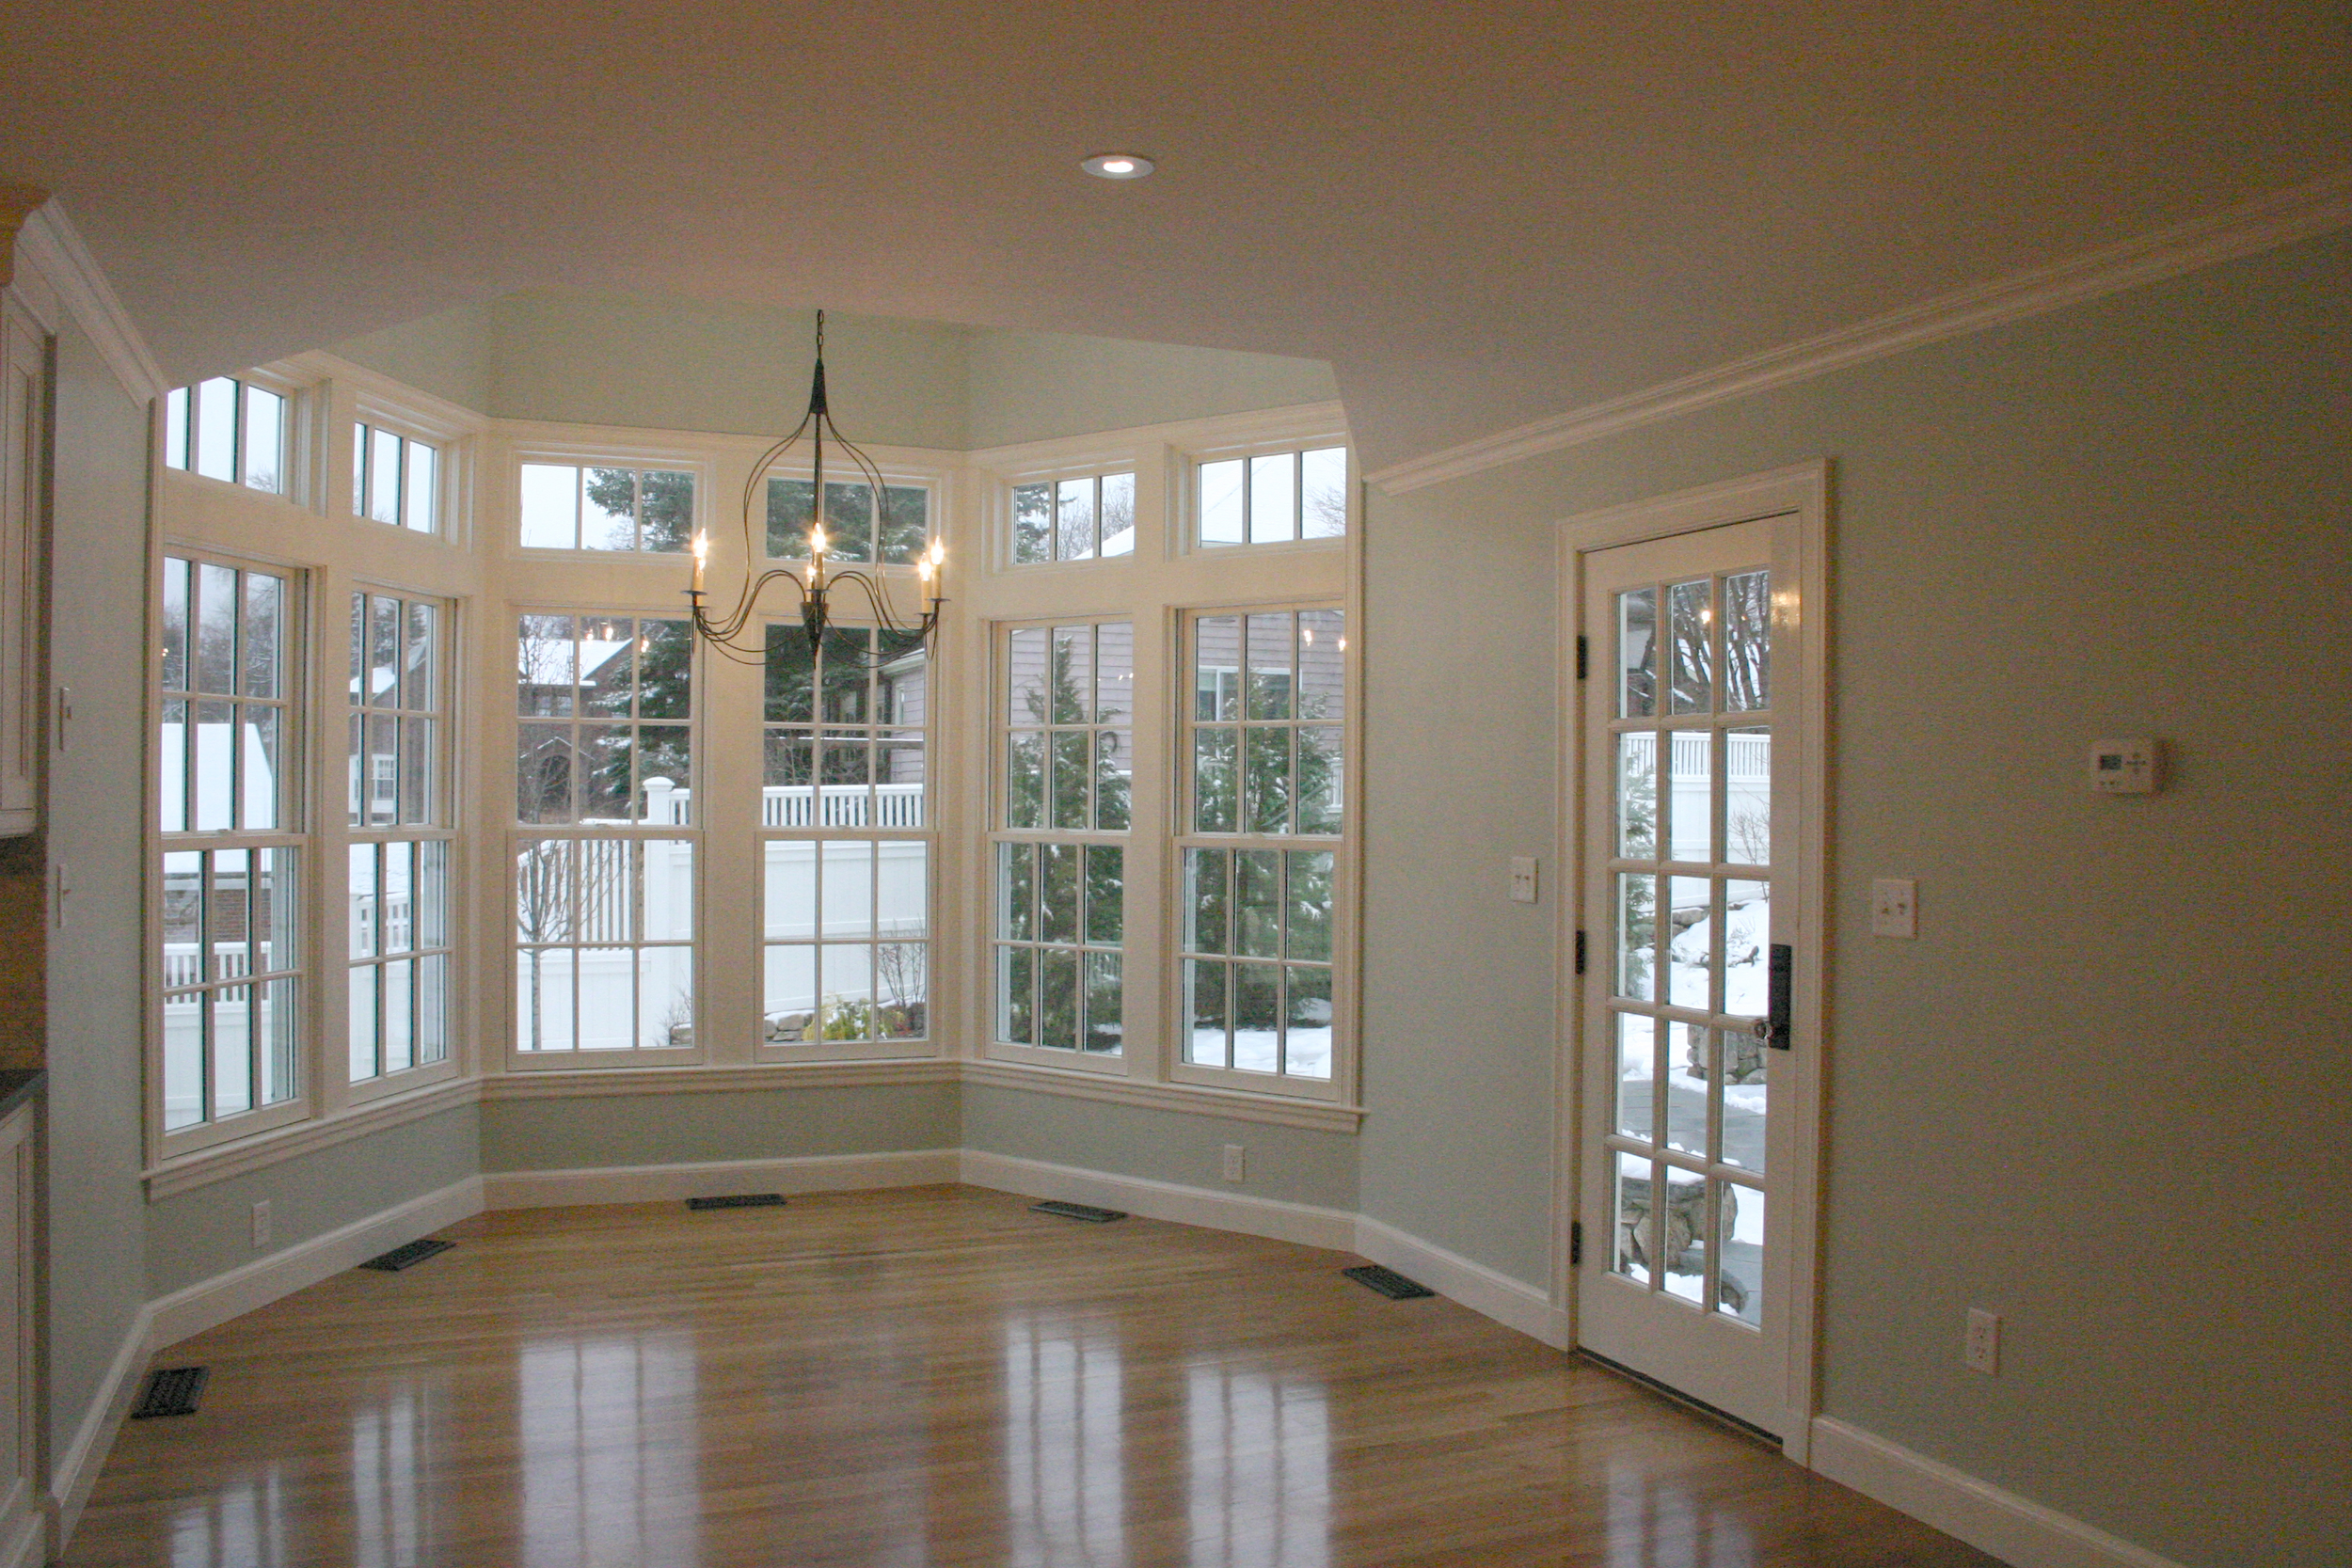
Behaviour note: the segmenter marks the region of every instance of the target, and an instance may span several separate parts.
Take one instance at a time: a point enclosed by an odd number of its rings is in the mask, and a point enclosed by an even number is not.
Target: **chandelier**
[[[798,426],[755,460],[745,486],[742,508],[744,560],[755,561],[754,518],[771,469],[805,439],[811,468],[809,561],[804,575],[787,567],[773,567],[755,577],[749,571],[731,609],[714,615],[707,601],[707,533],[698,530],[692,542],[691,618],[695,632],[719,654],[741,663],[760,664],[766,657],[765,627],[753,624],[761,596],[776,579],[790,583],[799,597],[800,617],[814,656],[831,625],[833,594],[853,589],[863,594],[873,625],[882,632],[869,653],[836,647],[827,650],[827,658],[851,657],[861,664],[885,664],[931,641],[943,606],[945,545],[935,536],[914,562],[922,609],[919,619],[909,624],[894,613],[890,585],[872,572],[854,569],[830,570],[827,562],[827,443],[845,455],[866,494],[869,510],[866,535],[878,564],[882,546],[885,485],[877,465],[838,431],[829,413],[823,356],[824,312],[817,312],[815,360],[807,412]]]

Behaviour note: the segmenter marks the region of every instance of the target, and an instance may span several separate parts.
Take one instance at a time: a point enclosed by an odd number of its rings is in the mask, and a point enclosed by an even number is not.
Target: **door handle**
[[[1769,1014],[1763,1033],[1766,1043],[1773,1050],[1791,1050],[1792,1018],[1793,947],[1789,944],[1774,943],[1770,946],[1768,973],[1768,1001]]]

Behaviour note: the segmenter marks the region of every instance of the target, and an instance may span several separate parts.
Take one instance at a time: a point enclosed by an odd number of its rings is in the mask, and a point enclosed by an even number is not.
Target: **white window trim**
[[[316,808],[317,574],[301,563],[230,550],[199,540],[166,538],[159,529],[152,537],[146,614],[149,648],[163,646],[162,570],[167,556],[282,576],[288,584],[286,732],[280,745],[294,765],[282,767],[281,828],[267,833],[164,833],[161,824],[159,733],[165,701],[159,664],[151,664],[146,678],[146,781],[142,790],[145,905],[142,995],[147,1146],[156,1162],[235,1143],[312,1118],[326,1077],[322,1039],[325,1032],[316,908],[321,856]],[[166,1128],[164,988],[159,966],[163,951],[163,855],[221,847],[221,838],[287,840],[297,847],[301,868],[298,939],[303,949],[297,975],[299,1028],[295,1094],[284,1101],[176,1129]],[[246,492],[262,505],[281,498],[213,480],[212,485]],[[208,1078],[201,1090],[208,1099],[213,1089]]]

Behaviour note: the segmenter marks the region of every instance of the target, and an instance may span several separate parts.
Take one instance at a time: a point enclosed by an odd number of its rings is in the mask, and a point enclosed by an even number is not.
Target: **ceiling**
[[[296,8],[238,0],[9,0],[9,47],[0,58],[0,175],[57,193],[174,380],[241,367],[471,300],[551,284],[1279,352],[1332,361],[1367,463],[1376,467],[1640,388],[2352,166],[2352,25],[2340,0],[1999,2],[1995,0],[1617,0],[1406,6],[1379,0],[1130,0],[1118,8],[921,0],[852,8],[794,0],[335,1]],[[1149,152],[1161,170],[1135,183],[1088,180],[1076,161],[1106,147]]]

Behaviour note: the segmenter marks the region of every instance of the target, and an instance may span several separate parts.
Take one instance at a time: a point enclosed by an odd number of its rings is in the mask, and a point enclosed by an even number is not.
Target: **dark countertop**
[[[45,1069],[0,1069],[0,1117],[4,1117],[22,1105],[44,1093],[47,1075]]]

